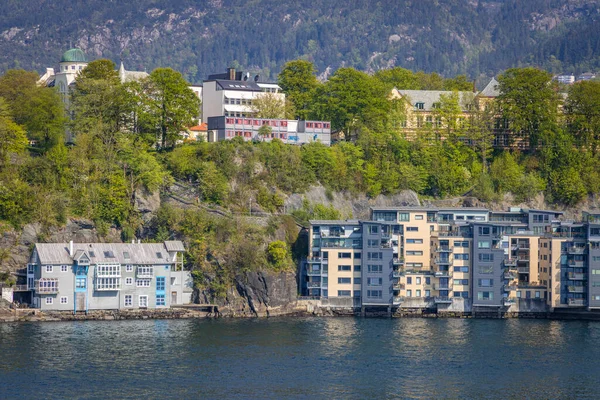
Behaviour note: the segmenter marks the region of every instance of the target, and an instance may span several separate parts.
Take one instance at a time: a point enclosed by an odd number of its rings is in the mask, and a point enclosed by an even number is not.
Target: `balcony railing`
[[[570,254],[584,254],[586,250],[586,248],[584,247],[572,246],[568,248],[567,252]]]
[[[512,259],[505,259],[504,261],[504,265],[508,267],[512,267],[516,266],[517,262],[518,261],[514,258],[510,258]]]
[[[310,276],[320,276],[321,274],[321,270],[319,269],[315,270],[311,268],[307,268],[307,275]]]
[[[312,263],[320,263],[322,259],[321,257],[309,257],[308,259],[307,257],[307,262]]]
[[[396,290],[404,290],[405,288],[405,284],[401,283],[397,283],[393,285],[393,289]]]
[[[436,290],[449,290],[453,288],[453,284],[449,282],[450,283],[444,283],[442,284],[438,283],[434,283],[433,285],[433,289]]]
[[[586,279],[586,278],[585,274],[581,273],[579,273],[569,272],[568,275],[569,280],[582,280]]]
[[[436,264],[441,265],[451,264],[452,262],[453,261],[449,258],[442,258],[444,259],[439,258],[435,258],[434,261]]]
[[[393,265],[404,265],[404,258],[400,258],[396,257],[392,260]]]
[[[447,246],[439,246],[436,250],[436,252],[451,252],[454,250]]]
[[[320,288],[321,286],[321,282],[308,282],[307,284],[307,288]]]
[[[509,280],[513,280],[517,278],[517,275],[511,272],[507,271],[503,273],[503,279]]]
[[[569,298],[567,303],[568,303],[569,306],[584,306],[585,304],[585,299],[577,299]]]
[[[518,272],[521,274],[529,274],[530,272],[530,271],[529,267],[518,267]]]
[[[394,270],[392,274],[392,275],[394,278],[398,278],[402,276],[402,272],[400,271]]]
[[[585,289],[585,287],[583,286],[568,286],[568,291],[571,293],[584,293]]]
[[[393,304],[397,305],[400,304],[404,301],[404,297],[399,296],[395,296],[394,298],[393,296]]]
[[[433,274],[437,277],[449,277],[450,275],[449,271],[437,271]]]
[[[517,290],[517,284],[515,283],[510,283],[505,285],[504,286],[504,291],[513,291]]]
[[[452,299],[450,297],[444,296],[437,296],[435,297],[434,298],[434,303],[439,304],[447,304],[452,303]]]

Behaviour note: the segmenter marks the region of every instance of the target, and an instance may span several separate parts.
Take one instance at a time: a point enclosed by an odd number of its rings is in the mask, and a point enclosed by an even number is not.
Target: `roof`
[[[85,253],[90,259],[92,264],[103,263],[138,264],[171,264],[168,253],[176,251],[184,251],[183,243],[180,241],[170,241],[162,243],[73,243],[73,258],[69,254],[69,243],[36,243],[35,247],[41,264],[72,264],[74,259],[78,258]]]
[[[137,81],[145,78],[149,76],[148,72],[142,71],[131,71],[125,70],[123,62],[121,62],[120,65],[118,72],[119,73],[119,77],[122,83]]]
[[[187,128],[191,131],[195,131],[204,132],[208,131],[208,127],[207,123],[201,123],[200,125],[189,127],[191,128]]]
[[[359,225],[359,220],[309,220],[310,225]]]
[[[434,104],[439,103],[442,95],[451,95],[455,92],[451,91],[421,90],[398,90],[398,93],[404,98],[408,98],[411,104],[414,105],[417,103],[423,103],[423,107],[422,110],[426,111],[430,111],[434,109]],[[467,110],[467,104],[471,103],[475,95],[473,92],[467,91],[458,92],[460,105],[463,110]]]
[[[216,83],[224,90],[250,91],[263,91],[255,82],[251,81],[242,81],[220,80],[216,80]]]
[[[61,62],[87,62],[87,59],[84,53],[81,49],[74,48],[67,51],[62,55],[60,63]]]
[[[499,86],[499,82],[494,78],[492,78],[488,84],[486,86],[479,94],[480,96],[489,97],[495,97],[499,96],[500,92],[498,88]]]

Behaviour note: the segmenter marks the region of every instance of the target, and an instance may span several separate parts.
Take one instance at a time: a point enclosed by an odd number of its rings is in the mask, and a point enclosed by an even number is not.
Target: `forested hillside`
[[[231,65],[260,71],[265,78],[274,78],[286,61],[302,58],[312,61],[319,72],[344,66],[371,72],[391,65],[447,75],[466,74],[473,79],[483,75],[491,76],[509,67],[529,65],[542,66],[554,72],[583,72],[600,67],[600,11],[596,0],[496,0],[383,1],[299,0],[295,1],[257,0],[243,2],[231,0],[143,0],[135,2],[96,0],[68,0],[37,1],[5,0],[0,17],[0,71],[18,67],[43,71],[45,67],[54,66],[66,49],[75,46],[83,48],[91,59],[105,57],[117,61],[122,55],[128,68],[150,71],[157,67],[171,67],[180,71],[188,81],[199,82],[210,73],[218,72]]]

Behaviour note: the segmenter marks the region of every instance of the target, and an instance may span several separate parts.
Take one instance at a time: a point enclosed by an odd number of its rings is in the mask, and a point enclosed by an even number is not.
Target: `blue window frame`
[[[164,293],[163,295],[157,295],[156,298],[156,306],[165,306],[166,304],[165,297]]]
[[[76,288],[81,289],[85,289],[86,287],[87,282],[87,278],[76,278]]]
[[[165,290],[165,277],[157,277],[156,280],[156,291],[158,292],[162,291],[163,293]]]

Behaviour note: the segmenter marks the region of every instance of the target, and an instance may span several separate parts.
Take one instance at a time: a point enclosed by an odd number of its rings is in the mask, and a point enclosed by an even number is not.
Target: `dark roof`
[[[263,91],[254,81],[240,81],[220,80],[216,80],[216,83],[224,90],[252,91]]]
[[[85,55],[81,49],[74,48],[67,51],[63,54],[60,62],[87,62],[87,59]]]

